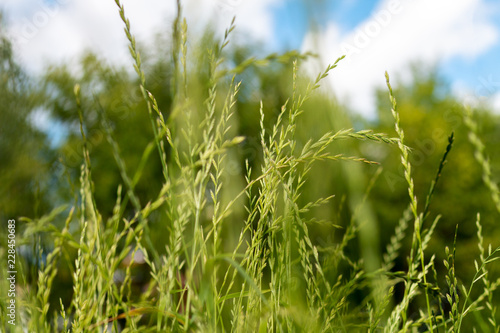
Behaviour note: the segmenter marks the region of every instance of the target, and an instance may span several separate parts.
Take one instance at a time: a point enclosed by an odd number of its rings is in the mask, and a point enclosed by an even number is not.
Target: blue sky
[[[295,49],[314,52],[321,56],[322,63],[306,64],[304,69],[313,76],[340,55],[347,53],[347,57],[328,79],[327,88],[333,90],[338,97],[354,111],[370,117],[374,114],[373,88],[385,86],[384,71],[388,70],[394,82],[409,79],[408,64],[417,61],[438,65],[438,70],[450,83],[451,88],[458,98],[474,102],[488,102],[500,113],[500,11],[500,0],[317,0],[184,0],[184,10],[192,37],[199,35],[210,21],[221,35],[234,15],[236,17],[236,33],[260,42],[271,52]],[[114,0],[1,0],[0,6],[7,15],[9,33],[13,40],[16,51],[27,70],[39,74],[47,64],[73,61],[84,49],[91,49],[112,63],[130,66],[127,44]],[[153,42],[154,33],[160,31],[168,33],[175,11],[175,0],[122,0],[137,40],[147,44]],[[311,31],[311,21],[315,29]]]
[[[274,20],[274,33],[279,43],[279,46],[285,49],[291,48],[295,49],[300,47],[303,39],[309,27],[309,25],[305,18],[305,13],[311,12],[314,16],[316,24],[323,27],[330,21],[334,21],[338,23],[344,31],[349,31],[353,29],[367,18],[375,7],[378,1],[374,0],[369,0],[363,1],[361,5],[355,0],[329,1],[323,1],[321,8],[326,10],[308,8],[304,0],[289,0],[272,9]]]
[[[366,65],[373,59],[385,55],[386,67],[380,63],[385,61],[375,61],[374,71],[379,73],[370,73],[370,66],[362,66],[366,76],[355,70],[358,82],[368,79],[369,83],[364,85],[364,103],[357,103],[353,109],[369,116],[374,113],[367,103],[374,103],[369,91],[383,83],[383,72],[386,68],[393,76],[401,75],[404,79],[408,64],[418,61],[437,66],[439,72],[450,84],[451,89],[458,97],[471,102],[487,102],[499,113],[500,109],[500,2],[489,0],[487,1],[445,1],[449,7],[444,6],[435,10],[432,2],[420,1],[396,1],[403,8],[377,36],[372,37],[366,51],[365,59],[356,62]],[[321,1],[321,10],[313,10],[315,27],[322,43],[337,44],[347,41],[347,45],[355,46],[353,39],[356,31],[363,30],[362,26],[373,22],[378,12],[387,9],[389,1],[367,1],[346,0],[342,1]],[[305,1],[291,0],[273,8],[274,28],[279,47],[283,49],[294,48],[304,49],[304,41],[307,37],[310,22],[304,19],[303,13],[307,11]],[[404,50],[398,49],[398,43],[391,44],[383,35],[386,31],[394,39],[405,39],[405,35],[419,37],[419,31],[405,26],[405,22],[416,24],[419,12],[421,25],[434,24],[435,28],[422,29],[420,44],[407,42]],[[330,47],[320,51],[330,62],[342,53],[342,49]],[[345,89],[340,89],[340,95],[345,94],[347,99],[357,99]],[[353,88],[360,85],[354,80],[347,85]],[[398,65],[393,67],[393,57],[397,59]],[[454,13],[452,7],[463,7]],[[340,80],[335,83],[339,86],[345,83]],[[374,75],[380,76],[378,81],[374,79]],[[333,33],[327,34],[328,26]],[[361,58],[365,52],[361,47]],[[396,22],[397,16],[404,17]],[[425,8],[417,9],[418,5]],[[310,50],[318,51],[317,47]],[[409,8],[405,13],[404,7]],[[382,46],[375,46],[380,42]],[[458,43],[463,45],[451,45]]]

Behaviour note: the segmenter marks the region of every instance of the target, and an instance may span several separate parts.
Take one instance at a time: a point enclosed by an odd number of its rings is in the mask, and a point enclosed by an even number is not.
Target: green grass
[[[435,255],[426,251],[440,217],[428,222],[428,207],[453,144],[452,135],[429,191],[424,208],[419,210],[410,161],[411,149],[405,145],[404,131],[400,126],[397,103],[386,73],[396,137],[365,130],[344,129],[326,133],[299,145],[296,134],[306,102],[342,59],[337,59],[304,88],[300,88],[299,65],[303,57],[293,52],[282,56],[294,59],[291,96],[278,112],[272,128],[266,128],[266,105],[260,104],[260,165],[257,169],[245,162],[244,181],[236,192],[227,185],[232,176],[227,166],[236,158],[235,147],[245,140],[234,128],[235,106],[242,83],[235,76],[249,66],[272,60],[277,56],[237,64],[233,70],[224,66],[223,52],[235,27],[232,23],[221,42],[208,51],[210,60],[208,96],[201,109],[189,93],[187,23],[179,16],[174,23],[174,104],[166,120],[153,94],[149,91],[139,52],[122,4],[115,0],[125,29],[153,134],[136,170],[129,170],[123,159],[105,110],[96,105],[122,181],[111,216],[104,219],[94,199],[100,185],[93,182],[91,156],[88,149],[83,115],[90,106],[81,104],[81,87],[76,83],[74,92],[80,118],[84,160],[80,170],[80,186],[74,203],[57,209],[40,219],[23,219],[27,227],[19,238],[20,244],[32,244],[34,238],[44,235],[54,240],[53,248],[38,271],[36,282],[25,281],[27,274],[20,269],[17,325],[14,329],[5,322],[5,299],[1,303],[2,317],[0,324],[3,331],[59,332],[153,332],[460,332],[466,324],[482,332],[500,332],[494,293],[500,282],[489,274],[488,267],[499,258],[500,249],[484,243],[479,213],[476,219],[478,252],[473,280],[464,283],[456,275],[455,263],[457,242],[444,246],[446,277],[437,276]],[[338,145],[341,140],[367,140],[399,149],[409,196],[409,208],[403,212],[390,242],[374,267],[364,262],[368,257],[353,260],[347,251],[363,226],[361,210],[377,177],[376,173],[338,242],[333,244],[331,256],[323,256],[317,242],[311,237],[310,226],[318,222],[308,214],[317,207],[329,204],[334,194],[304,203],[301,194],[315,163],[376,163],[360,156],[331,153],[329,147]],[[158,154],[163,176],[160,193],[146,203],[140,202],[135,188],[152,154]],[[497,209],[499,194],[472,115],[465,111],[464,115],[486,183]],[[57,276],[60,265],[70,265],[73,292],[70,306],[50,302],[50,293],[58,287]],[[143,255],[150,281],[139,289],[134,284],[136,259]],[[409,268],[405,271],[394,271],[395,261],[404,255]],[[152,232],[164,231],[162,249],[153,244]],[[162,229],[151,226],[152,215],[164,216]],[[400,253],[404,241],[411,242],[408,256]],[[401,299],[396,300],[394,293],[397,285],[404,287]],[[62,218],[66,221],[63,229],[56,228],[53,222]],[[2,247],[0,259],[3,268],[6,255]],[[1,284],[4,291],[6,283],[3,278]],[[126,214],[131,206],[133,214]]]

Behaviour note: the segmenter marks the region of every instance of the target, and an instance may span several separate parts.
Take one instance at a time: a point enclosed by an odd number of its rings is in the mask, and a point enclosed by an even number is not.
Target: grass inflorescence
[[[386,75],[396,136],[350,128],[327,132],[304,142],[299,141],[297,130],[308,101],[326,77],[332,74],[344,57],[340,57],[301,90],[300,62],[310,56],[293,52],[244,61],[233,68],[225,67],[223,55],[235,26],[233,21],[221,41],[208,50],[208,84],[204,89],[205,100],[199,104],[191,93],[188,60],[187,24],[181,15],[180,1],[173,31],[172,110],[161,110],[154,93],[149,91],[140,54],[122,2],[115,0],[128,39],[141,94],[151,125],[152,135],[135,170],[130,170],[122,154],[107,112],[96,97],[92,106],[82,103],[80,86],[76,83],[74,91],[83,142],[78,194],[71,208],[62,207],[39,219],[27,220],[23,239],[28,240],[41,233],[49,234],[55,245],[39,269],[34,290],[27,288],[20,296],[22,306],[17,331],[42,332],[415,332],[460,332],[469,318],[484,332],[499,332],[498,313],[494,294],[500,282],[487,268],[500,257],[500,249],[485,245],[479,213],[476,221],[479,253],[472,282],[462,282],[456,273],[457,234],[451,248],[444,248],[443,277],[438,276],[436,254],[427,251],[440,216],[429,222],[430,204],[455,139],[452,132],[423,207],[419,208],[410,159],[412,151],[406,144],[395,94]],[[354,258],[348,250],[363,225],[360,212],[382,170],[378,169],[358,206],[352,213],[340,239],[324,249],[313,236],[312,227],[317,224],[333,225],[332,221],[320,221],[310,214],[316,209],[332,203],[335,193],[306,200],[301,193],[317,163],[357,163],[376,168],[380,162],[354,154],[335,153],[331,147],[348,140],[369,141],[399,151],[409,198],[409,208],[402,212],[378,267],[368,269],[364,257]],[[273,61],[288,62],[292,65],[290,98],[283,104],[272,121],[266,118],[271,112],[263,101],[255,112],[260,114],[259,158],[257,167],[246,159],[235,177],[234,161],[238,159],[236,148],[246,140],[236,129],[237,103],[243,84],[238,75],[253,66],[262,66]],[[100,185],[93,182],[92,156],[89,152],[83,115],[90,107],[97,110],[122,183],[116,190],[116,201],[109,218],[100,213],[95,197]],[[491,171],[471,113],[466,111],[464,118],[482,170],[484,181],[499,212],[498,188],[491,178]],[[155,151],[162,175],[160,191],[147,202],[141,202],[136,187]],[[73,291],[70,304],[50,304],[49,295],[55,287],[59,264],[71,266]],[[137,287],[138,265],[147,277],[147,283]],[[68,211],[62,231],[51,223]],[[160,230],[163,234],[161,247],[154,243],[152,233]],[[405,267],[396,262],[408,248]],[[398,285],[403,287],[401,295],[395,296]],[[406,238],[413,223],[413,235]]]

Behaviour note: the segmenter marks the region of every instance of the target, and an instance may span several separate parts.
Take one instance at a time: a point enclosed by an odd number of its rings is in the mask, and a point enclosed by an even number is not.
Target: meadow
[[[392,87],[389,73],[385,73],[387,89],[379,92],[379,121],[373,122],[351,115],[320,86],[344,61],[342,54],[312,79],[300,67],[313,55],[292,51],[260,58],[247,57],[245,49],[230,48],[235,21],[220,38],[214,33],[202,40],[198,48],[189,43],[189,30],[180,10],[165,51],[168,62],[157,61],[154,50],[142,50],[121,2],[115,0],[129,44],[135,79],[125,70],[110,69],[94,55],[83,56],[84,75],[75,78],[65,66],[49,68],[44,79],[44,106],[75,129],[64,144],[44,156],[53,163],[32,198],[33,211],[23,207],[0,214],[4,221],[16,218],[17,269],[16,326],[8,323],[7,227],[1,231],[0,266],[0,331],[7,332],[500,332],[498,305],[500,243],[499,236],[500,192],[496,183],[500,162],[498,154],[500,119],[486,110],[461,105],[447,96],[429,105],[426,93],[440,84],[432,75],[416,80],[413,87]]]

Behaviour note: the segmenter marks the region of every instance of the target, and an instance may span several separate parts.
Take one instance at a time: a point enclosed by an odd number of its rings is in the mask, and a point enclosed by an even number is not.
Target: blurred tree
[[[68,138],[57,148],[63,161],[75,180],[79,178],[80,166],[83,161],[83,142],[80,131],[78,110],[73,90],[75,84],[81,85],[81,100],[84,128],[91,160],[94,185],[98,190],[94,192],[98,206],[105,217],[110,214],[114,204],[118,185],[122,183],[119,170],[113,156],[112,148],[107,140],[107,133],[103,123],[103,115],[112,128],[112,136],[119,146],[121,155],[127,167],[128,175],[132,178],[140,163],[143,152],[153,139],[151,127],[145,104],[139,90],[139,84],[125,69],[110,67],[95,55],[87,52],[81,59],[80,65],[81,70],[77,71],[64,65],[51,67],[47,72],[45,78],[45,91],[49,97],[46,104],[52,116],[62,122],[69,130]],[[148,202],[161,188],[161,170],[157,154],[152,153],[135,188],[143,205]],[[169,110],[168,75],[162,71],[161,64],[157,64],[152,82],[147,88],[158,96],[163,110]]]
[[[405,144],[411,148],[410,158],[416,194],[418,199],[419,212],[423,212],[431,182],[435,179],[439,164],[447,146],[449,136],[454,132],[454,142],[430,203],[428,218],[424,221],[423,228],[427,229],[438,215],[441,216],[427,251],[427,256],[436,255],[436,268],[440,277],[447,273],[441,263],[445,257],[444,246],[452,247],[455,230],[458,225],[457,254],[456,258],[457,276],[464,281],[469,281],[475,273],[472,263],[478,258],[476,215],[480,212],[486,246],[490,243],[497,247],[500,234],[498,227],[498,215],[488,190],[482,180],[482,169],[474,157],[474,149],[468,140],[468,130],[463,122],[464,106],[450,91],[448,82],[438,75],[438,69],[415,63],[412,67],[412,79],[407,83],[396,85],[395,94],[399,108],[401,126],[405,132]],[[394,233],[396,223],[409,203],[408,188],[398,151],[370,145],[363,149],[366,155],[381,162],[384,170],[373,190],[372,202],[380,222],[380,229],[387,231],[381,233],[382,244],[387,244]],[[483,106],[475,110],[474,118],[479,124],[479,132],[493,168],[493,178],[498,181],[498,167],[500,160],[498,149],[500,142],[500,117]],[[386,133],[394,133],[394,122],[387,90],[382,89],[377,92],[378,121],[370,126]],[[407,265],[405,257],[409,252],[408,241],[402,250],[398,265],[394,270],[405,270]],[[409,240],[414,230],[411,222],[405,236]],[[490,273],[497,274],[499,270],[492,265]]]
[[[111,66],[92,54],[82,56],[78,70],[64,65],[51,67],[45,75],[46,106],[53,116],[70,128],[68,138],[57,148],[76,183],[82,161],[82,142],[73,87],[77,82],[81,86],[84,127],[88,140],[97,205],[105,218],[110,214],[116,198],[117,187],[122,181],[102,124],[102,114],[108,119],[130,178],[140,166],[144,150],[153,149],[134,188],[143,206],[158,195],[163,179],[159,158],[153,143],[153,135],[146,105],[140,93],[138,79],[124,69]],[[438,254],[438,263],[444,254],[444,244],[452,244],[455,227],[459,223],[460,247],[456,261],[470,263],[477,250],[474,221],[477,211],[481,212],[487,242],[499,237],[493,223],[497,217],[488,192],[481,181],[481,170],[474,159],[474,152],[467,140],[467,132],[462,119],[462,106],[450,92],[446,81],[439,77],[435,68],[424,68],[414,65],[411,82],[394,86],[407,146],[412,147],[411,159],[416,192],[421,210],[451,133],[455,132],[455,143],[436,189],[424,227],[428,227],[437,214],[443,215],[428,252]],[[336,266],[341,258],[335,258],[335,246],[353,218],[354,211],[358,209],[356,225],[364,230],[352,242],[358,246],[349,246],[346,252],[355,260],[362,258],[368,260],[384,250],[399,218],[410,202],[397,147],[364,142],[346,140],[334,142],[329,148],[330,153],[364,157],[380,163],[383,167],[367,203],[363,203],[363,195],[378,167],[351,161],[334,162],[324,161],[317,163],[307,175],[307,181],[302,188],[300,203],[305,204],[321,197],[336,195],[329,203],[313,208],[305,215],[309,219],[311,239],[318,246],[324,260],[336,262],[326,274],[333,280],[350,267]],[[274,61],[261,61],[237,71],[236,80],[242,82],[231,127],[235,135],[243,135],[247,139],[232,152],[232,176],[224,180],[224,192],[233,196],[241,190],[246,158],[257,175],[262,156],[260,139],[259,108],[262,100],[265,117],[264,126],[270,131],[282,107],[292,95],[292,56]],[[352,115],[329,94],[317,93],[303,105],[304,112],[297,121],[297,152],[310,138],[317,139],[325,132],[349,128],[374,128],[375,132],[395,133],[387,90],[377,91],[378,118],[374,123]],[[144,53],[142,57],[146,76],[146,88],[153,93],[165,118],[179,127],[185,126],[186,116],[178,111],[172,95],[173,60],[161,48]],[[195,49],[188,63],[188,103],[196,118],[205,113],[210,79],[210,68],[207,53]],[[493,166],[499,165],[499,155],[494,146],[500,144],[499,118],[482,109],[476,116]],[[163,250],[169,223],[166,215],[149,217],[153,244]],[[224,55],[236,67],[254,55],[254,50],[246,45],[228,49]],[[222,102],[231,74],[220,81],[218,98]],[[205,51],[214,38],[209,31],[200,49]],[[239,231],[243,220],[233,213],[234,223],[227,223]],[[458,274],[469,280],[472,271],[463,266]],[[310,80],[299,72],[298,86],[302,86]],[[399,261],[403,267],[409,250],[404,248]],[[371,260],[366,269],[375,270],[379,264]],[[413,228],[410,224],[406,237],[411,235]],[[233,237],[224,237],[229,243]]]
[[[35,112],[41,104],[41,95],[31,78],[27,76],[16,62],[12,44],[4,34],[3,27],[0,31],[0,181],[0,218],[3,222],[8,218],[16,218],[20,216],[35,216],[43,214],[49,205],[43,180],[47,173],[51,157],[45,135],[38,129],[34,118]],[[4,24],[0,12],[0,25]]]
[[[139,166],[145,149],[153,144],[154,140],[147,108],[139,89],[139,80],[124,68],[109,65],[94,54],[88,53],[81,57],[78,68],[71,68],[64,64],[50,67],[45,75],[46,108],[51,111],[51,116],[69,129],[69,134],[57,149],[65,165],[70,171],[73,180],[77,182],[83,157],[83,143],[80,132],[78,112],[73,87],[78,83],[81,87],[84,129],[86,133],[92,166],[92,175],[96,190],[95,194],[97,205],[105,217],[110,213],[115,201],[117,187],[122,181],[102,124],[103,114],[111,125],[113,137],[120,147],[120,152],[131,178]],[[257,165],[260,158],[259,104],[261,100],[265,106],[265,125],[269,129],[291,92],[291,60],[295,57],[293,53],[276,61],[262,61],[258,66],[248,65],[237,71],[236,82],[242,82],[235,108],[234,123],[234,133],[248,138],[235,152],[240,160],[236,171],[243,180],[244,159],[249,159],[251,165]],[[172,95],[173,60],[164,49],[169,42],[162,41],[155,50],[144,48],[141,57],[146,77],[146,89],[153,94],[165,119],[175,127],[182,126],[185,116],[174,109]],[[206,51],[209,45],[213,45],[214,37],[210,29],[201,41],[201,46],[195,47],[188,56],[188,102],[194,116],[201,119],[206,111],[206,105],[210,84],[210,61]],[[155,146],[135,187],[142,205],[153,199],[159,191],[163,180],[160,161]],[[233,64],[240,64],[254,55],[255,49],[246,45],[229,49],[224,55]],[[223,105],[226,91],[232,77],[231,68],[222,68],[221,72],[225,73],[218,86],[220,92],[217,96],[219,105]],[[167,161],[169,153],[166,143]],[[173,162],[171,168],[176,168]]]
[[[464,107],[450,92],[448,83],[439,76],[436,68],[426,68],[419,64],[412,66],[412,80],[406,84],[399,85],[396,91],[396,96],[406,143],[412,150],[410,158],[412,163],[416,192],[419,198],[419,209],[423,209],[430,184],[436,175],[437,169],[448,142],[447,138],[454,131],[455,141],[446,166],[443,171],[430,206],[431,214],[426,223],[430,223],[437,214],[443,215],[439,231],[448,236],[454,233],[456,224],[459,224],[459,233],[464,236],[475,236],[475,223],[476,213],[480,212],[486,229],[493,232],[497,216],[488,191],[482,182],[481,168],[474,159],[474,150],[468,141],[468,131],[463,122]],[[399,159],[397,151],[372,151],[380,157],[385,170],[381,181],[375,189],[374,199],[378,208],[378,213],[383,221],[396,221],[400,213],[408,201],[407,186]],[[486,146],[486,153],[490,156],[492,165],[499,165],[497,146],[500,142],[499,130],[500,118],[482,107],[474,115],[480,126],[480,132]],[[393,134],[393,122],[386,90],[377,91],[379,123],[374,125],[381,131]]]

